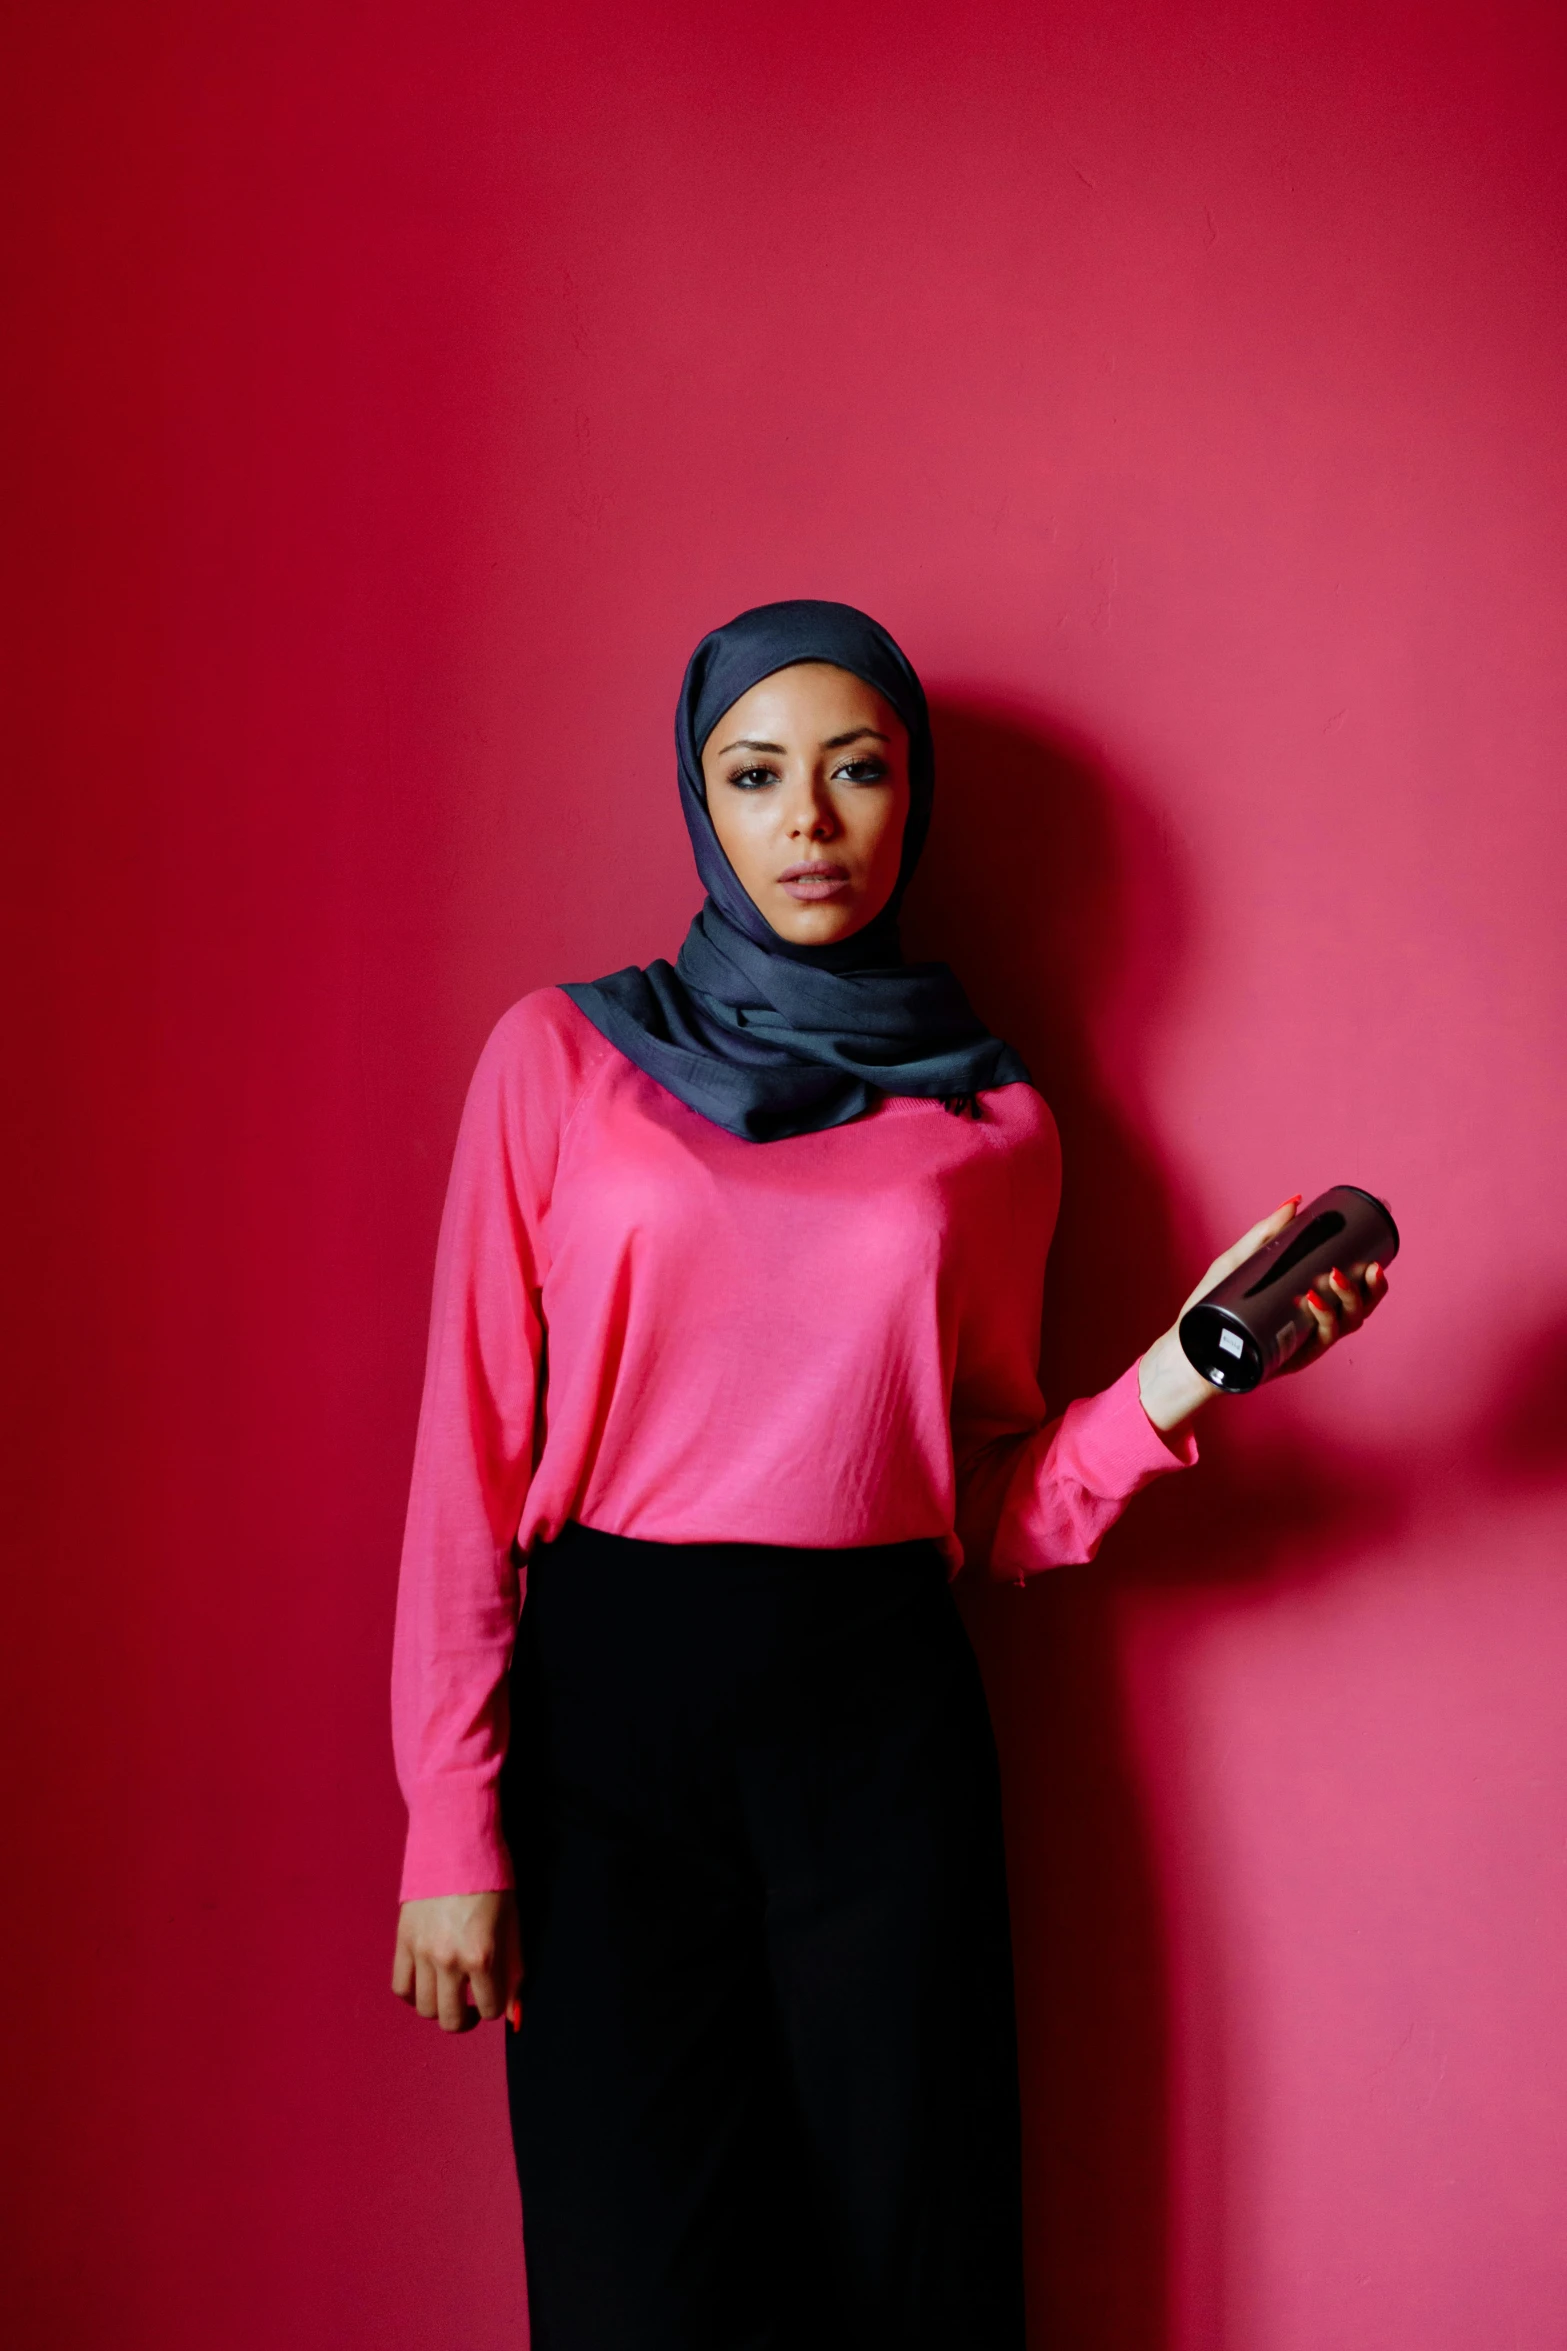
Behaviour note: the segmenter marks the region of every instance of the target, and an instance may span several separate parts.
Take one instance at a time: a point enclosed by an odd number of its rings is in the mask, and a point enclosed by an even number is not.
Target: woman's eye
[[[731,786],[744,790],[755,790],[775,781],[774,771],[764,767],[753,767],[732,773],[727,779]]]
[[[868,783],[883,780],[887,773],[886,765],[875,757],[846,763],[834,772],[836,777],[857,784]]]

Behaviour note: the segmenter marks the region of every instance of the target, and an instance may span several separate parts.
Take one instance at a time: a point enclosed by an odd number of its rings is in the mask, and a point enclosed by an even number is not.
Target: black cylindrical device
[[[1250,1391],[1281,1371],[1316,1327],[1309,1310],[1294,1302],[1334,1270],[1358,1280],[1371,1262],[1386,1266],[1397,1253],[1400,1239],[1391,1214],[1381,1199],[1357,1186],[1338,1185],[1315,1198],[1281,1231],[1182,1316],[1178,1334],[1187,1359],[1216,1387],[1235,1394]]]

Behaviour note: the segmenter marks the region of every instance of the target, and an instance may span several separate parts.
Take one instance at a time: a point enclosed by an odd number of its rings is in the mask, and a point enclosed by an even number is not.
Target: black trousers
[[[825,1553],[745,1545],[662,1546],[571,1527],[532,1560],[513,1674],[513,1737],[502,1794],[518,1874],[527,1972],[521,2032],[507,2035],[508,2078],[536,2351],[1021,2351],[1018,2093],[1004,1863],[994,1747],[980,1677],[933,1544]]]

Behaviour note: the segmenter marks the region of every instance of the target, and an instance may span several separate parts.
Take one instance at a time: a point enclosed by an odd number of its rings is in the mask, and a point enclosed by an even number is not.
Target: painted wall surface
[[[1027,2101],[1034,2341],[1097,2351],[1555,2351],[1567,2335],[1567,1437],[1567,1224],[1562,1211],[1567,327],[1563,16],[1556,6],[1179,0],[634,7],[54,0],[7,31],[10,939],[21,952],[6,1029],[15,1567],[4,1604],[10,2344],[60,2351],[495,2351],[522,2340],[522,2290],[494,2034],[447,2046],[385,1992],[400,1818],[384,1733],[390,1614],[436,1219],[462,1088],[489,1023],[524,989],[673,950],[695,901],[673,786],[669,715],[689,644],[743,604],[803,592],[864,602],[904,640],[936,698],[945,797],[911,932],[951,954],[1052,1095],[1068,1158],[1046,1354],[1058,1399],[1108,1380],[1159,1327],[1209,1254],[1285,1193],[1350,1178],[1388,1193],[1406,1237],[1387,1316],[1321,1372],[1208,1416],[1201,1472],[1145,1499],[1092,1568],[972,1602],[1008,1774]]]

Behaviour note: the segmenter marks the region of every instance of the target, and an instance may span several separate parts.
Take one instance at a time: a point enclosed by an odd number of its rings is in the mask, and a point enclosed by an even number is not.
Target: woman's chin
[[[780,891],[774,893],[774,902],[762,909],[771,928],[783,939],[793,945],[823,946],[837,943],[865,928],[881,908],[867,905],[861,896],[799,903]]]
[[[836,943],[864,927],[866,918],[862,912],[834,905],[792,906],[774,911],[767,916],[771,926],[789,944],[822,946]]]

